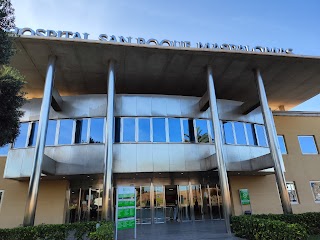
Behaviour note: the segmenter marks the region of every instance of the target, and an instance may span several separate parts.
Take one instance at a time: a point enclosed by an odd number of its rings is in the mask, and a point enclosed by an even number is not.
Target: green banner
[[[250,198],[248,189],[239,189],[240,199],[241,205],[249,205],[250,203]]]
[[[125,194],[118,194],[118,198],[121,199],[127,199],[134,198],[135,194],[133,193],[129,193]]]
[[[117,228],[119,230],[130,229],[135,228],[135,221],[134,219],[132,220],[128,220],[118,221]]]
[[[126,218],[130,218],[135,216],[135,208],[122,208],[120,209],[119,207],[118,212],[118,219]]]
[[[118,207],[126,207],[135,206],[135,201],[134,200],[130,201],[129,200],[127,201],[119,201],[118,203]]]

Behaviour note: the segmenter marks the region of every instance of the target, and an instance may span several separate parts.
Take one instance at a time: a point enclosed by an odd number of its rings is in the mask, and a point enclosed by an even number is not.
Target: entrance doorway
[[[97,221],[101,220],[102,204],[102,194],[103,190],[99,188],[93,188],[84,188],[70,189],[70,193],[69,206],[67,213],[67,222],[72,223],[76,222]]]

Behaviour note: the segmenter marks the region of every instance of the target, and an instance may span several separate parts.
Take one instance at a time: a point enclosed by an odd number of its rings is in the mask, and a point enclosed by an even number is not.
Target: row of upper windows
[[[299,137],[298,135],[298,140],[302,154],[318,154],[318,151],[314,136],[308,135],[300,135]],[[282,153],[283,154],[287,154],[287,150],[285,140],[283,135],[278,135],[278,140],[280,149]]]
[[[144,117],[135,118],[125,117],[121,118],[115,117],[115,127],[114,142],[150,142],[159,143],[163,142],[208,143],[214,143],[214,138],[212,121],[204,119],[165,118],[142,118]],[[105,118],[85,118],[83,119],[73,119],[49,120],[48,124],[46,140],[46,146],[75,144],[88,143],[104,143],[104,132]],[[267,143],[264,126],[263,125],[240,122],[223,122],[224,138],[226,144],[250,145],[255,146],[262,146],[266,147]],[[20,133],[13,144],[12,148],[22,148],[35,146],[39,121],[33,122],[24,122],[20,124]],[[0,155],[4,155],[8,152],[9,146],[0,148]]]

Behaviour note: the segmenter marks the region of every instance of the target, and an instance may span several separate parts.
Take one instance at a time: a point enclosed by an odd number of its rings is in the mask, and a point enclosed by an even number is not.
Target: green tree
[[[18,71],[6,65],[9,64],[10,58],[14,53],[12,40],[9,34],[6,30],[14,28],[14,10],[10,1],[11,0],[0,0],[0,147],[8,143],[12,143],[19,133],[19,120],[23,113],[20,109],[25,101],[25,94],[22,90],[24,83],[23,77],[21,75]]]

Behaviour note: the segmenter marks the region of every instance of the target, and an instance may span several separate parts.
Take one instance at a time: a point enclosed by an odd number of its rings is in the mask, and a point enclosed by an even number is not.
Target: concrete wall
[[[315,203],[309,181],[320,181],[320,158],[319,154],[315,155],[303,155],[301,152],[297,135],[314,135],[319,150],[320,144],[320,117],[300,116],[276,116],[274,117],[278,135],[284,135],[288,154],[283,155],[284,162],[286,169],[285,177],[287,181],[294,181],[295,183],[299,200],[299,204],[293,204],[293,212],[296,213],[315,211],[320,213],[320,203]]]
[[[42,181],[40,184],[37,209],[35,221],[35,224],[48,223],[64,223],[65,215],[65,199],[68,182],[60,180],[61,181]],[[1,177],[0,180],[0,190],[4,190],[2,205],[0,211],[0,228],[16,227],[22,224],[23,220],[26,201],[28,185],[28,181],[23,182],[12,180],[8,180]],[[1,156],[0,161],[0,176],[3,176],[6,158]]]
[[[272,213],[279,214],[283,212],[275,180],[275,176],[273,175],[259,176],[230,176],[229,179],[230,188],[232,199],[233,206],[233,210],[235,215],[242,215],[242,209],[240,204],[239,193],[239,189],[248,189],[250,197],[251,202],[252,212],[254,214]],[[249,209],[246,205],[243,210],[247,210]]]

